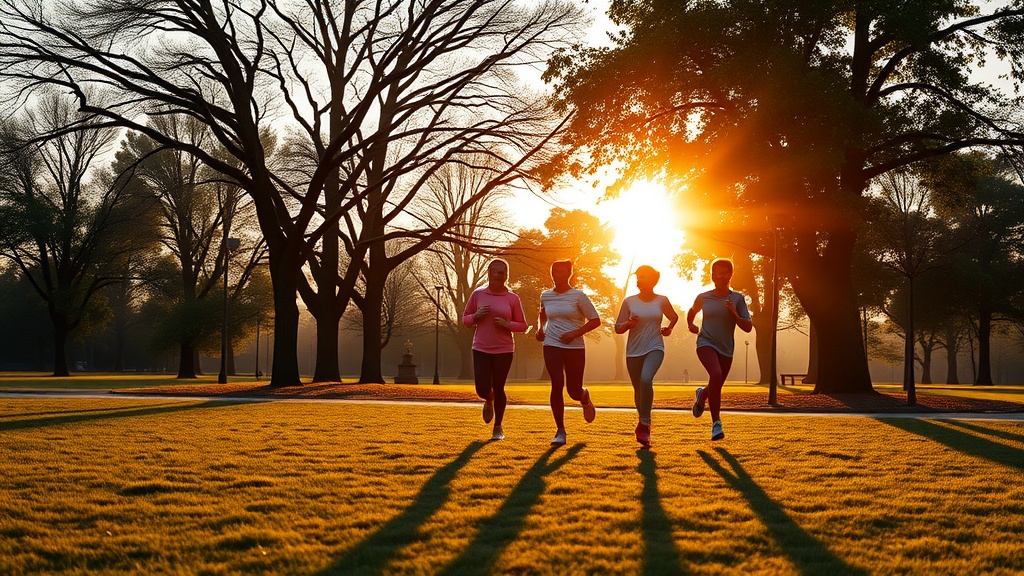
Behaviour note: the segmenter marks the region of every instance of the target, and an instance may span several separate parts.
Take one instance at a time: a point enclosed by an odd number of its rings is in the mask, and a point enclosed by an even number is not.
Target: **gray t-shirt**
[[[736,327],[736,318],[725,308],[725,300],[731,300],[739,316],[750,321],[750,315],[743,296],[739,292],[731,291],[724,297],[716,296],[713,291],[707,291],[698,295],[703,315],[700,331],[697,338],[697,347],[710,346],[724,356],[732,357],[734,353],[734,335]]]

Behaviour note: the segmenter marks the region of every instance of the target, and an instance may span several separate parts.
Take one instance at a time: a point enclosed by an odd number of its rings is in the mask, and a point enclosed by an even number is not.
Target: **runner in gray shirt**
[[[713,420],[712,441],[724,438],[720,417],[721,395],[722,387],[731,367],[734,348],[734,336],[736,325],[745,332],[752,331],[752,324],[744,296],[732,290],[729,285],[733,272],[733,263],[727,259],[717,259],[711,264],[712,280],[716,288],[698,295],[687,315],[688,330],[697,335],[697,356],[709,374],[708,386],[696,389],[696,399],[692,408],[693,416],[700,417],[703,413],[707,402]],[[702,323],[699,329],[694,323],[695,316],[703,311]]]

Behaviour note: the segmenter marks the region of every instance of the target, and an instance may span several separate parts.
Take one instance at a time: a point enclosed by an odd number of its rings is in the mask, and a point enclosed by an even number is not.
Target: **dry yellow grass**
[[[725,441],[708,441],[710,422],[681,412],[655,413],[653,450],[636,450],[632,413],[604,411],[588,426],[577,409],[567,412],[569,445],[554,450],[547,444],[554,430],[547,410],[515,407],[506,415],[506,442],[490,443],[477,406],[453,407],[291,402],[219,402],[0,398],[0,574],[492,574],[692,574],[1021,573],[1024,565],[1024,425],[1018,422],[901,420],[831,417],[725,416]]]

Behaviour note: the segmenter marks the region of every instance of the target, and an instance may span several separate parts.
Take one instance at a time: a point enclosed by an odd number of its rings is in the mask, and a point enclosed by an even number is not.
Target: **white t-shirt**
[[[629,320],[632,315],[638,316],[639,320],[638,324],[628,331],[626,350],[626,357],[639,357],[655,350],[664,350],[663,338],[661,332],[661,325],[664,314],[664,309],[670,305],[666,297],[658,294],[651,302],[644,302],[637,294],[625,298],[620,308],[616,323],[621,324]]]
[[[585,345],[583,337],[577,338],[567,344],[561,341],[560,337],[566,333],[583,327],[588,320],[599,318],[599,314],[587,295],[579,289],[572,288],[562,294],[550,289],[541,293],[541,307],[546,317],[544,328],[545,335],[543,345],[571,349],[584,349]]]

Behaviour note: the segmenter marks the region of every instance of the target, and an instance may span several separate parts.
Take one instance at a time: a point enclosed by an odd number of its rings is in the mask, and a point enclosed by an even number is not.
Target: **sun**
[[[662,186],[645,180],[635,184],[614,199],[602,201],[595,207],[594,212],[598,217],[612,225],[615,235],[612,245],[622,257],[620,264],[608,271],[626,290],[627,295],[636,292],[635,285],[628,276],[640,265],[649,265],[660,271],[662,276],[656,291],[667,295],[674,304],[681,305],[688,298],[693,299],[689,278],[679,278],[672,264],[685,240],[685,235],[680,226],[681,221],[678,210]]]

